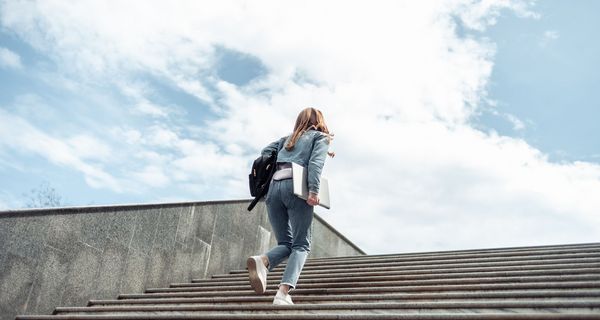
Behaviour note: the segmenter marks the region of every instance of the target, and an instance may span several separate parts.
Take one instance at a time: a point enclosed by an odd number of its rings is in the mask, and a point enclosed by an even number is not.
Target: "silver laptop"
[[[293,190],[294,194],[301,198],[305,200],[308,198],[309,190],[308,192],[307,174],[307,170],[303,167],[297,164],[292,162],[293,186]],[[330,201],[328,179],[322,176],[321,175],[319,193],[318,195],[320,200],[319,205],[327,209],[330,209]]]

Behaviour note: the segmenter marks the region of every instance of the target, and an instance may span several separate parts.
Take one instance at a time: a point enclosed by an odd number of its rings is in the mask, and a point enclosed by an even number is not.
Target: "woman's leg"
[[[290,255],[293,242],[293,236],[288,219],[289,220],[287,208],[282,200],[281,187],[285,180],[281,181],[273,181],[270,187],[268,196],[266,200],[267,209],[270,223],[276,239],[279,244],[263,255],[266,256],[268,260],[268,267],[270,271],[286,259]]]
[[[288,205],[288,214],[292,232],[291,254],[289,256],[280,287],[284,293],[288,293],[286,289],[295,288],[298,278],[310,251],[311,226],[313,217],[313,207],[307,204],[306,201],[294,195],[291,191],[293,187],[291,183],[285,185],[285,187],[290,189],[290,192],[285,194],[290,196],[286,201]]]
[[[280,263],[290,255],[292,243],[292,233],[289,227],[287,210],[281,200],[280,187],[279,189],[280,181],[272,181],[266,201],[270,223],[279,245],[273,248],[262,256],[252,256],[247,259],[247,265],[250,283],[255,292],[259,294],[264,293],[267,287],[267,274]]]

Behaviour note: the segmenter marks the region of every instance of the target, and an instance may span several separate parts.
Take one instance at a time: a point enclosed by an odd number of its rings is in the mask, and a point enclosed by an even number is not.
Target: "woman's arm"
[[[308,164],[308,169],[307,179],[309,192],[318,195],[320,186],[320,181],[321,173],[323,168],[329,145],[329,141],[327,137],[323,134],[318,134],[315,138],[314,145]]]
[[[278,152],[278,146],[281,139],[279,139],[271,143],[261,151],[261,155],[271,155],[272,152]]]

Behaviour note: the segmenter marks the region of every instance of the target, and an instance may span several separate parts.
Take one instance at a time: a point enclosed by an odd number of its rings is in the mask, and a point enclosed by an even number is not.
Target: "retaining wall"
[[[245,257],[265,251],[276,243],[269,224],[264,203],[259,203],[251,213],[246,210],[250,200],[83,207],[5,211],[0,214],[0,319],[14,319],[15,314],[49,314],[58,306],[85,306],[90,299],[114,299],[121,293],[139,293],[150,287],[164,287],[173,282],[188,282],[192,279],[205,278],[213,274],[222,274],[234,269],[245,269]],[[311,257],[362,255],[362,251],[315,214]]]

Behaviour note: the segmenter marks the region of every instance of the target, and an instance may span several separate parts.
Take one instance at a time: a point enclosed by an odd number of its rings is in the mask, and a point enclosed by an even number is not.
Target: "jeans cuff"
[[[289,291],[293,291],[291,290],[295,289],[295,285],[290,284],[292,283],[285,282],[283,282],[279,284],[278,287],[278,288],[282,285],[288,285],[290,287]]]

